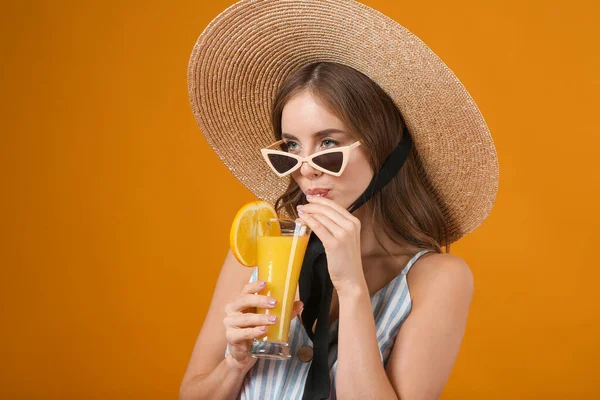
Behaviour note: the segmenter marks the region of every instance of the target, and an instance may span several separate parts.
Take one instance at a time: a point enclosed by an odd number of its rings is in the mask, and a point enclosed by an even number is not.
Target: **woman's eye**
[[[323,147],[331,147],[335,146],[339,144],[337,141],[329,139],[325,139],[327,140],[323,140],[322,143]]]
[[[288,151],[293,151],[297,150],[298,146],[299,145],[295,142],[291,141],[284,143],[285,149]]]

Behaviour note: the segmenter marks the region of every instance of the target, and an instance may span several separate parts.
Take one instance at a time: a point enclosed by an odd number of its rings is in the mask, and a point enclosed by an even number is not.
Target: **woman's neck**
[[[353,215],[359,219],[361,223],[361,231],[360,235],[361,243],[361,254],[363,258],[386,257],[391,254],[395,257],[400,256],[410,255],[414,253],[416,249],[412,249],[411,246],[404,246],[397,243],[390,238],[385,231],[383,226],[374,221],[372,205],[371,200],[357,210]]]

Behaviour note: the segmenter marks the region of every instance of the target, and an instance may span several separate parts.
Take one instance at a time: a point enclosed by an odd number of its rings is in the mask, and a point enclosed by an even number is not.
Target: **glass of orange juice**
[[[257,256],[258,280],[266,282],[266,288],[259,294],[268,296],[277,300],[276,307],[269,309],[258,308],[257,313],[278,316],[277,323],[267,327],[267,331],[264,337],[254,339],[249,353],[255,358],[289,359],[291,355],[288,339],[294,302],[300,273],[311,230],[305,225],[297,221],[278,218],[274,218],[266,220],[259,220],[257,226]]]

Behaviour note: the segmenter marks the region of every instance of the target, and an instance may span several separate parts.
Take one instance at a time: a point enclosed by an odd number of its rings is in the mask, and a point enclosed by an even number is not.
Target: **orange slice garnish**
[[[263,201],[255,201],[242,206],[237,213],[233,221],[230,232],[230,245],[233,255],[243,266],[252,267],[256,266],[256,238],[259,229],[265,229],[265,223],[262,221],[267,221],[271,218],[278,218],[274,208],[270,203]]]

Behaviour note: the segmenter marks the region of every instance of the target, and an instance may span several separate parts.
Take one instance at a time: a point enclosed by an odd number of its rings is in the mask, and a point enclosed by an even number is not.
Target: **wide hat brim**
[[[231,172],[258,198],[273,203],[287,188],[288,180],[279,178],[272,172],[261,157],[260,149],[273,142],[274,138],[270,120],[271,107],[276,91],[290,73],[308,63],[319,61],[337,62],[351,67],[370,77],[391,97],[404,117],[423,167],[420,173],[431,188],[450,224],[449,238],[451,243],[478,227],[491,211],[498,189],[498,160],[490,132],[476,104],[453,72],[417,37],[393,20],[368,6],[352,0],[243,0],[231,6],[215,18],[200,35],[191,54],[188,70],[188,91],[194,115],[205,138]]]

